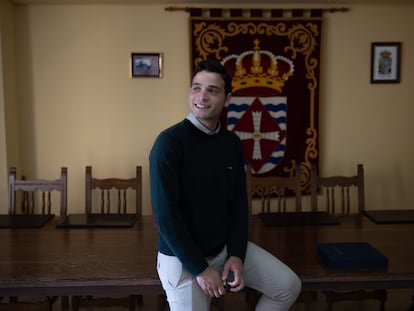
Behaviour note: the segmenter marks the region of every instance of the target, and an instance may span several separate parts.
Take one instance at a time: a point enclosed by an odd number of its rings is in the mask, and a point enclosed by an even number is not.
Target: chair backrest
[[[85,179],[86,183],[85,188],[85,212],[88,214],[92,213],[105,214],[111,213],[120,214],[124,214],[128,213],[128,190],[135,192],[135,209],[134,213],[141,216],[142,210],[142,166],[136,166],[135,177],[127,179],[123,178],[117,178],[113,177],[100,179],[92,177],[92,166],[86,166],[86,174]],[[94,189],[100,191],[100,201],[99,208],[96,213],[93,209],[92,198]],[[111,198],[115,198],[116,203],[114,208],[111,205]]]
[[[55,191],[60,192],[60,208],[59,212],[61,216],[65,216],[67,213],[67,167],[61,167],[61,174],[60,178],[55,180],[37,179],[24,179],[26,178],[18,179],[16,177],[16,167],[11,167],[9,171],[9,214],[17,214],[16,205],[16,192],[20,191],[23,193],[22,198],[22,213],[31,214],[52,214],[52,192]],[[40,205],[39,209],[36,207]]]
[[[311,210],[316,211],[321,210],[321,206],[318,206],[318,197],[321,193],[325,198],[324,209],[331,214],[339,214],[348,215],[352,213],[351,206],[351,198],[356,197],[358,213],[361,213],[365,208],[364,177],[364,169],[362,164],[357,164],[357,174],[353,176],[334,176],[326,177],[318,176],[316,166],[311,166]],[[340,205],[340,210],[337,210],[336,202]],[[355,194],[354,196],[351,195],[353,190]]]
[[[302,208],[301,177],[301,170],[299,166],[296,166],[294,170],[294,175],[288,177],[276,176],[269,176],[261,177],[253,174],[251,166],[246,166],[246,184],[250,215],[252,213],[253,201],[256,197],[261,200],[261,213],[278,212],[287,212],[287,197],[294,195],[295,206],[294,211],[299,212]],[[276,210],[272,209],[272,202],[274,202],[276,206]]]

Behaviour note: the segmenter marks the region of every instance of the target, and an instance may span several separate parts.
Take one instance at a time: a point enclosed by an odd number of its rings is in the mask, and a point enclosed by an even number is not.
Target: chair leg
[[[142,306],[143,304],[143,295],[136,295],[136,303],[138,306]]]
[[[78,311],[79,309],[79,297],[77,296],[73,296],[72,299],[72,310],[74,311]]]
[[[61,299],[61,306],[62,310],[68,310],[69,306],[69,298],[66,296],[62,296]]]
[[[157,297],[157,311],[164,311],[168,303],[167,302],[166,295],[164,294],[159,294]]]
[[[137,296],[132,295],[128,297],[128,301],[129,309],[131,311],[135,311],[136,300]]]

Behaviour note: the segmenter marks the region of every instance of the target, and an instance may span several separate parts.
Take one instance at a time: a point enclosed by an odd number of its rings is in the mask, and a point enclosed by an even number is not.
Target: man
[[[156,140],[150,154],[150,181],[154,218],[159,231],[157,270],[168,300],[171,311],[208,311],[212,297],[219,297],[225,294],[224,281],[233,276],[228,282],[231,291],[236,292],[248,286],[263,293],[255,310],[288,310],[295,300],[301,289],[301,282],[294,272],[272,255],[254,244],[248,241],[248,214],[243,147],[241,142],[237,136],[220,125],[219,119],[223,108],[227,106],[231,99],[231,76],[220,63],[210,60],[199,62],[193,74],[189,95],[189,114],[186,119],[163,131]]]

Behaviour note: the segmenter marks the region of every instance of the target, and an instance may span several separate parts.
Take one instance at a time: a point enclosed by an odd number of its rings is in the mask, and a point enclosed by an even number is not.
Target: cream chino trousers
[[[251,242],[248,242],[244,266],[244,276],[245,286],[255,289],[263,294],[258,303],[255,310],[260,311],[270,311],[289,310],[290,306],[294,303],[301,290],[301,282],[297,275],[287,266],[270,253]],[[175,256],[168,256],[158,252],[157,263],[157,271],[163,287],[167,295],[170,311],[209,311],[210,307],[211,297],[205,295],[199,286],[194,276],[189,273]],[[208,258],[209,265],[221,273],[227,256],[227,250],[225,247],[217,256]]]

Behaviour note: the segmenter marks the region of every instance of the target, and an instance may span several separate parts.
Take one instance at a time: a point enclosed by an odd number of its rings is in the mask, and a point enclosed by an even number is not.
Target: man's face
[[[224,87],[224,82],[219,74],[205,71],[201,71],[194,76],[189,94],[189,107],[190,111],[204,126],[210,130],[215,130],[219,121],[222,109],[228,105],[231,98],[231,94],[225,94]]]

